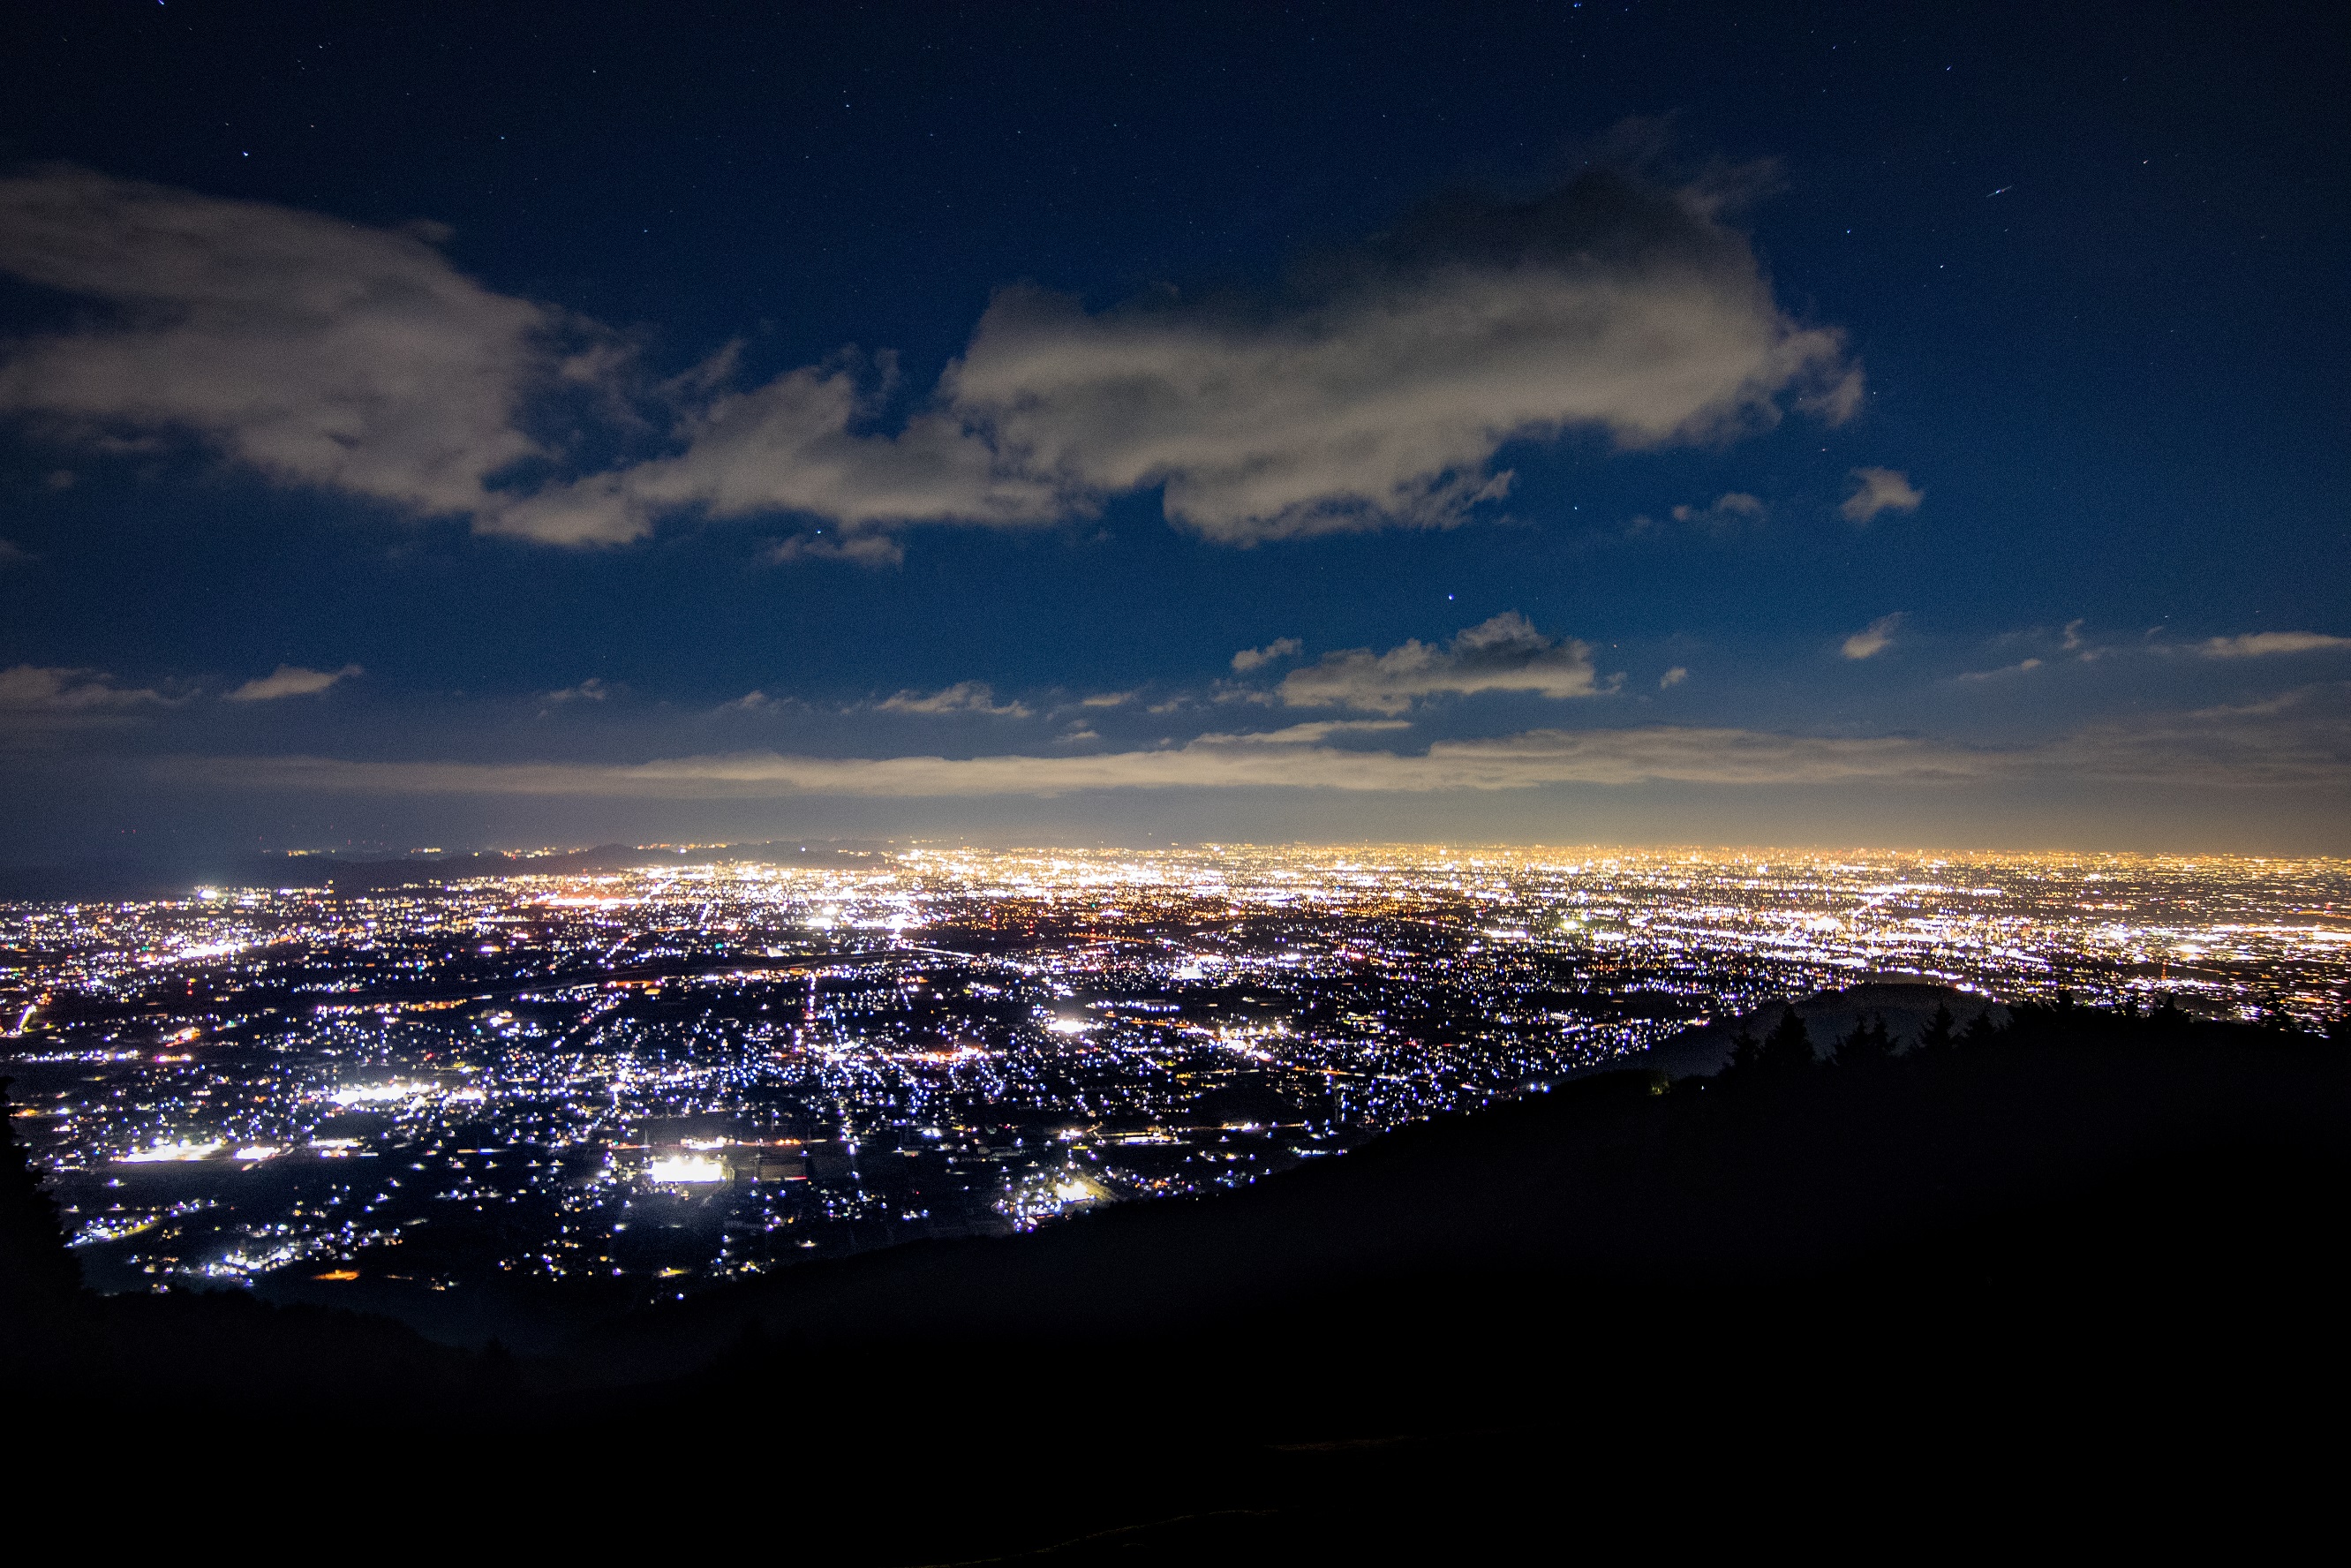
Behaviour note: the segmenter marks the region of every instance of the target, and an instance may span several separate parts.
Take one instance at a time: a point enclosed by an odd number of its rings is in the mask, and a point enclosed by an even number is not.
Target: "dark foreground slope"
[[[1505,1542],[1652,1505],[1777,1519],[1827,1489],[1846,1500],[1810,1529],[1853,1520],[1855,1497],[1935,1496],[1944,1533],[2034,1500],[2160,1516],[2235,1497],[2253,1459],[2266,1489],[2240,1532],[2288,1518],[2330,1450],[2299,1436],[2342,1392],[2337,1261],[2351,1174],[2351,1086],[2339,1046],[2246,1029],[2019,1008],[2009,1029],[1938,1051],[1683,1082],[1632,1071],[1420,1128],[1225,1199],[1117,1207],[1017,1240],[919,1245],[807,1269],[613,1324],[556,1362],[451,1357],[352,1322],[345,1379],[317,1380],[317,1343],[291,1359],[214,1327],[203,1368],[124,1360],[141,1330],[110,1325],[110,1387],[94,1367],[53,1383],[42,1406],[139,1421],[189,1396],[314,1490],[416,1455],[528,1502],[533,1528],[675,1539],[676,1519],[755,1508],[802,1549],[843,1561],[966,1561],[1075,1541],[1037,1561],[1165,1561],[1235,1553],[1312,1561],[1515,1558]]]
[[[2144,1045],[2017,1041],[1856,1068],[1823,1067],[1792,1081],[1698,1080],[1675,1087],[1646,1071],[1599,1076],[1484,1112],[1409,1127],[1351,1155],[1226,1197],[1110,1208],[1027,1238],[907,1246],[709,1295],[626,1321],[581,1347],[576,1373],[606,1385],[674,1377],[706,1361],[747,1331],[850,1353],[871,1343],[1122,1340],[1346,1301],[1343,1322],[1395,1315],[1382,1292],[1409,1289],[1416,1315],[1474,1299],[1476,1279],[1574,1279],[1582,1287],[1678,1297],[1771,1288],[1853,1268],[1959,1269],[1953,1239],[2056,1202],[2127,1202],[2134,1190],[2223,1165],[2241,1186],[2255,1168],[2318,1168],[2346,1151],[2343,1075],[2334,1056],[2249,1030],[2242,1041]],[[2084,1237],[2067,1253],[2097,1270],[2156,1266]],[[2220,1247],[2288,1196],[2264,1182],[2262,1202],[2195,1243]]]

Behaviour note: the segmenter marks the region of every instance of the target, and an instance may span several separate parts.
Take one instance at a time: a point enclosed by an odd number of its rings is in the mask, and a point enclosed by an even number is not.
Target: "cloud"
[[[1489,739],[1436,743],[1421,755],[1342,749],[1314,744],[1316,726],[1303,726],[1299,736],[1207,736],[1181,747],[1087,756],[846,758],[753,753],[682,758],[630,766],[360,762],[308,758],[183,760],[172,766],[180,773],[236,785],[395,794],[587,795],[658,799],[817,794],[884,797],[1051,796],[1101,789],[1275,787],[1409,792],[1512,789],[1562,783],[1630,784],[1663,780],[1742,785],[1803,784],[1857,779],[1970,779],[2006,768],[2003,758],[1905,737],[1859,739],[1788,737],[1738,730],[1665,727],[1575,732],[1543,730]]]
[[[325,672],[281,664],[270,675],[254,679],[225,695],[225,700],[235,702],[260,702],[322,693],[342,681],[364,674],[360,665],[350,664],[335,672]]]
[[[876,706],[883,711],[931,716],[971,714],[1007,717],[1028,717],[1032,710],[1019,702],[995,703],[991,686],[983,683],[967,681],[956,683],[929,695],[904,690]]]
[[[1590,646],[1579,641],[1545,639],[1522,615],[1509,611],[1460,632],[1441,647],[1410,640],[1383,654],[1364,648],[1334,653],[1286,676],[1278,690],[1281,700],[1290,706],[1343,706],[1391,714],[1404,712],[1416,699],[1437,695],[1498,691],[1532,692],[1556,699],[1593,695],[1596,688]]]
[[[1106,708],[1123,706],[1135,699],[1139,693],[1133,691],[1091,695],[1080,699],[1078,706],[1086,708]]]
[[[897,539],[886,534],[872,532],[837,532],[828,538],[820,529],[782,540],[768,550],[767,559],[775,563],[785,564],[802,559],[840,560],[872,568],[903,565],[905,551]]]
[[[1675,666],[1667,670],[1659,680],[1660,689],[1667,689],[1681,684],[1688,678],[1689,672],[1686,667]]]
[[[1897,612],[1879,618],[1862,630],[1844,639],[1841,647],[1842,655],[1848,660],[1865,660],[1876,655],[1892,643],[1895,632],[1905,618],[1905,612]]]
[[[2025,674],[2042,666],[2043,661],[2037,657],[2029,657],[2015,664],[1991,670],[1963,673],[1955,678],[1960,682],[1980,682]]]
[[[2351,785],[2351,716],[2345,713],[2351,685],[2293,691],[2262,702],[2095,726],[2041,748],[2035,759],[2043,770],[2067,777],[2155,781],[2182,785],[2294,786],[2317,783],[2341,790]]]
[[[1688,505],[1677,505],[1671,508],[1671,517],[1676,522],[1703,527],[1716,533],[1725,533],[1744,524],[1759,522],[1768,515],[1768,507],[1758,497],[1742,492],[1726,493],[1706,507],[1694,507]]]
[[[31,559],[28,553],[11,540],[0,538],[0,568]]]
[[[619,542],[647,534],[661,517],[692,510],[717,519],[799,513],[844,525],[847,533],[813,532],[784,541],[773,559],[840,559],[867,565],[895,564],[903,553],[876,527],[914,522],[1032,525],[1054,521],[1070,513],[1055,481],[1014,471],[952,406],[921,411],[895,435],[858,434],[895,382],[894,362],[886,354],[872,363],[873,376],[861,379],[856,364],[795,370],[755,390],[722,392],[687,410],[673,434],[684,451],[556,486],[507,507],[489,522],[491,528],[555,542]]]
[[[1318,744],[1333,734],[1389,732],[1412,728],[1410,722],[1402,719],[1322,721],[1298,723],[1274,731],[1202,735],[1194,744],[1207,745],[1226,744],[1280,745]]]
[[[1159,294],[1105,311],[1028,284],[998,290],[957,359],[905,417],[894,360],[851,353],[741,388],[732,349],[660,387],[633,371],[620,337],[580,318],[486,288],[450,266],[430,225],[387,229],[56,167],[0,182],[0,273],[101,304],[104,319],[16,341],[0,360],[0,411],[95,444],[188,432],[277,481],[340,490],[418,515],[467,515],[477,530],[567,545],[621,544],[668,518],[794,515],[827,524],[776,546],[775,559],[895,563],[894,530],[916,522],[1025,528],[1091,516],[1112,496],[1157,487],[1170,520],[1233,545],[1374,527],[1447,527],[1511,484],[1493,462],[1508,444],[1588,431],[1626,449],[1712,441],[1778,420],[1784,402],[1835,421],[1850,412],[1861,383],[1836,330],[1800,324],[1779,308],[1747,238],[1723,222],[1719,194],[1597,170],[1531,201],[1464,196],[1424,206],[1383,238],[1301,265],[1282,289],[1253,297]],[[657,454],[584,476],[535,431],[559,418]]]
[[[93,669],[21,664],[0,671],[0,713],[20,716],[95,716],[168,704],[172,700],[153,689],[120,687],[110,674]]]
[[[599,677],[588,677],[575,686],[548,693],[545,700],[559,703],[580,701],[603,702],[611,695],[611,688]]]
[[[2241,658],[2351,648],[2351,639],[2305,632],[2253,632],[2231,637],[2213,637],[2199,644],[2197,651],[2208,658]]]
[[[1295,637],[1284,637],[1274,641],[1260,648],[1245,649],[1238,652],[1231,658],[1230,666],[1236,673],[1244,673],[1280,660],[1294,657],[1302,653],[1302,642]]]
[[[1276,299],[1155,298],[1093,314],[1073,298],[1023,286],[999,291],[943,387],[950,402],[1008,455],[1081,497],[1161,486],[1168,517],[1232,544],[1384,526],[1444,527],[1509,487],[1490,462],[1507,443],[1590,430],[1630,449],[1710,440],[1778,418],[1780,394],[1824,389],[1854,374],[1836,331],[1800,326],[1778,309],[1747,240],[1722,223],[1706,192],[1660,189],[1612,172],[1593,172],[1530,202],[1465,196],[1425,206],[1386,237],[1305,268]]]
[[[1415,793],[1510,790],[1557,785],[1634,786],[1664,781],[1727,788],[2096,779],[2179,786],[2343,789],[2351,782],[2351,726],[2337,690],[2329,707],[2319,694],[2243,707],[2164,716],[2090,728],[2039,744],[2002,748],[1973,747],[1906,736],[1816,737],[1718,727],[1653,727],[1576,731],[1543,729],[1483,739],[1437,742],[1419,753],[1338,748],[1319,744],[1331,731],[1314,724],[1254,736],[1204,736],[1185,746],[1082,756],[824,758],[759,752],[679,758],[632,765],[360,762],[318,758],[178,758],[150,764],[162,778],[220,788],[400,795],[583,796],[622,799],[771,799],[802,795],[878,798],[1045,797],[1102,789],[1269,788]]]
[[[419,515],[494,515],[500,503],[484,483],[495,472],[545,451],[517,422],[525,398],[562,380],[556,312],[490,291],[452,268],[427,231],[375,229],[268,204],[218,199],[65,166],[0,180],[0,274],[101,304],[104,319],[15,340],[0,357],[0,413],[32,418],[54,434],[88,439],[191,433],[278,482],[338,489]]]
[[[1923,503],[1924,492],[1914,487],[1902,471],[1880,467],[1856,467],[1850,474],[1857,487],[1840,506],[1840,512],[1847,520],[1864,525],[1884,511],[1913,512]]]

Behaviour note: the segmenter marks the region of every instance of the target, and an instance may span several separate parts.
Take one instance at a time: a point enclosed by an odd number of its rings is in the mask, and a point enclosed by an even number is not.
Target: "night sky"
[[[778,837],[1115,842],[1364,838],[2351,852],[2351,272],[2338,32],[2323,8],[1609,5],[389,7],[108,2],[8,7],[0,55],[0,862]]]

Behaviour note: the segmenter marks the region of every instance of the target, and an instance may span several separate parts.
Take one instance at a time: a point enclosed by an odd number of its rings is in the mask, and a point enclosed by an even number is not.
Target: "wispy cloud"
[[[1050,796],[1087,789],[1263,787],[1409,792],[1510,789],[1556,783],[1629,784],[1658,780],[1743,784],[1813,783],[1857,779],[1974,778],[2000,764],[1971,753],[1905,737],[1858,739],[1774,736],[1744,730],[1662,728],[1576,732],[1541,730],[1491,739],[1437,743],[1421,754],[1343,749],[1274,735],[1204,737],[1186,746],[1084,756],[904,757],[873,759],[797,757],[766,753],[687,758],[626,767],[352,762],[308,758],[192,761],[175,765],[183,771],[274,787],[393,793],[636,796],[653,799],[813,793],[887,797]]]
[[[1913,486],[1904,472],[1886,467],[1857,467],[1850,475],[1856,487],[1840,506],[1841,516],[1856,524],[1865,524],[1886,511],[1913,512],[1923,503],[1924,491]]]
[[[248,681],[225,695],[225,700],[246,703],[269,701],[322,693],[343,681],[364,674],[362,668],[354,663],[331,673],[281,664],[271,674]]]
[[[589,796],[653,800],[815,795],[876,798],[1055,796],[1087,790],[1180,789],[1314,789],[1350,792],[1493,791],[1565,784],[1630,786],[1666,781],[1729,788],[2090,779],[2181,786],[2343,789],[2351,783],[2351,723],[2334,706],[2283,701],[2095,727],[2052,741],[2004,748],[1974,747],[1905,736],[1823,737],[1668,726],[1577,731],[1542,729],[1484,739],[1437,742],[1416,753],[1324,746],[1335,727],[1311,724],[1263,734],[1204,736],[1186,745],[1080,756],[831,758],[760,752],[680,758],[633,765],[364,762],[304,757],[168,759],[152,765],[172,779],[233,788],[402,795]]]
[[[2020,675],[2042,667],[2043,661],[2037,657],[2029,657],[2017,664],[1991,670],[1962,673],[1954,679],[1965,683],[1974,683]]]
[[[769,549],[767,559],[779,565],[802,560],[835,560],[872,568],[902,566],[904,559],[904,549],[897,538],[884,533],[852,529],[827,533],[820,529],[786,538]]]
[[[1758,497],[1743,492],[1730,492],[1705,506],[1676,505],[1669,513],[1675,522],[1701,528],[1717,534],[1725,534],[1741,527],[1761,522],[1769,515],[1769,508]]]
[[[1282,702],[1292,706],[1340,706],[1395,714],[1428,696],[1492,691],[1527,692],[1555,698],[1588,697],[1598,690],[1590,646],[1579,640],[1546,638],[1520,613],[1505,612],[1462,632],[1442,646],[1411,640],[1382,654],[1364,648],[1330,653],[1314,664],[1292,671],[1277,688]]]
[[[1228,734],[1207,734],[1197,737],[1196,744],[1211,746],[1224,744],[1276,745],[1289,746],[1319,744],[1334,734],[1358,734],[1392,732],[1412,728],[1410,722],[1400,719],[1315,721],[1289,726],[1277,730]]]
[[[2307,632],[2273,632],[2242,634],[2231,637],[2213,637],[2198,645],[2198,652],[2209,658],[2223,659],[2266,656],[2351,648],[2351,639]]]
[[[1243,649],[1234,653],[1229,665],[1236,673],[1245,673],[1280,660],[1295,657],[1302,652],[1302,642],[1295,637],[1284,637],[1276,640],[1260,648]]]
[[[40,666],[21,664],[0,671],[0,714],[18,716],[94,716],[164,706],[172,700],[152,688],[125,688],[105,672],[85,668]]]
[[[1689,675],[1689,672],[1686,667],[1677,666],[1667,669],[1658,682],[1660,689],[1667,689],[1686,682]]]
[[[1849,660],[1865,660],[1877,654],[1892,644],[1895,633],[1905,618],[1905,612],[1896,612],[1879,618],[1862,630],[1845,638],[1841,646],[1842,656]]]
[[[904,690],[876,705],[883,711],[928,716],[975,715],[1007,717],[1028,717],[1033,710],[1016,701],[996,703],[990,685],[966,680],[928,695]]]

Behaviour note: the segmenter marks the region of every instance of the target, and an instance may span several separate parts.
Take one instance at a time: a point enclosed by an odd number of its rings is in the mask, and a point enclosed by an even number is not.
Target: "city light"
[[[707,1155],[680,1155],[655,1159],[647,1169],[648,1179],[658,1184],[696,1184],[719,1182],[726,1179],[726,1168],[720,1161]]]
[[[222,888],[214,899],[0,906],[0,948],[39,956],[1,996],[23,1134],[51,1175],[89,1276],[107,1290],[386,1268],[446,1290],[471,1281],[639,1275],[684,1289],[922,1237],[1011,1234],[1111,1204],[1239,1188],[1428,1116],[1477,1109],[1782,997],[1862,984],[1928,981],[1996,998],[2147,1008],[2307,1030],[2325,1025],[2351,975],[2351,864],[2325,861],[1401,847],[1200,848],[1152,852],[910,849],[797,863],[661,863],[633,872],[453,881],[358,896]],[[152,956],[216,948],[201,987]]]
[[[209,1158],[224,1146],[223,1140],[214,1139],[206,1141],[180,1140],[158,1144],[147,1148],[128,1153],[120,1156],[121,1162],[131,1164],[196,1161]]]

